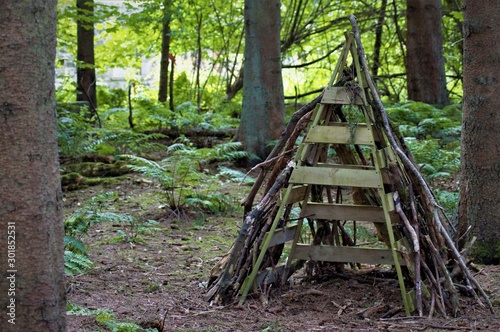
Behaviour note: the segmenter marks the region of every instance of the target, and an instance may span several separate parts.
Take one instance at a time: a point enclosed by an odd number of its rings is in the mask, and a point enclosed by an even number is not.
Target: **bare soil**
[[[118,185],[105,187],[101,186],[65,193],[66,212],[70,213],[90,197],[102,192],[114,191],[119,193],[119,199],[109,208],[113,211],[133,214],[143,220],[157,220],[158,224],[149,228],[144,225],[123,226],[104,223],[93,227],[84,240],[89,249],[89,255],[95,266],[88,273],[67,277],[67,296],[70,303],[88,309],[87,315],[68,314],[68,331],[111,331],[96,320],[96,314],[105,309],[111,309],[117,322],[134,322],[145,330],[155,328],[159,331],[500,331],[500,266],[480,266],[476,276],[489,295],[496,312],[496,317],[473,298],[461,297],[461,316],[454,318],[405,317],[397,281],[386,272],[382,278],[380,268],[365,266],[360,270],[351,273],[349,278],[332,275],[320,281],[302,282],[299,274],[292,286],[281,289],[270,289],[268,300],[263,304],[262,299],[249,297],[243,305],[217,306],[205,301],[206,283],[211,269],[228,250],[235,238],[241,221],[241,210],[219,216],[208,215],[174,220],[163,206],[156,186],[135,175],[131,175]],[[247,189],[235,186],[220,188],[237,201],[243,198]]]

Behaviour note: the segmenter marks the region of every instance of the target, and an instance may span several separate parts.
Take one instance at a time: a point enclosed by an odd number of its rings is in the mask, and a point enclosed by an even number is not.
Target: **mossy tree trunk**
[[[498,75],[500,71],[500,50],[498,46],[498,31],[500,31],[500,2],[496,0],[475,1],[467,0],[464,3],[464,79],[463,116],[462,137],[460,197],[459,216],[459,235],[463,237],[459,245],[464,246],[465,235],[468,226],[472,226],[472,234],[477,236],[475,258],[477,262],[500,264],[500,203],[499,196],[500,174],[500,101],[498,94],[500,90],[500,81]]]

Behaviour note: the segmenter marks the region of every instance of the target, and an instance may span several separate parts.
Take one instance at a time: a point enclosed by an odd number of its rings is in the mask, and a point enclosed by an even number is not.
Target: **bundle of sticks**
[[[406,275],[415,288],[415,308],[419,316],[423,315],[425,310],[431,317],[436,310],[446,317],[450,314],[456,316],[459,312],[459,302],[458,298],[460,293],[475,297],[478,303],[484,307],[481,296],[493,313],[493,308],[487,295],[472,274],[464,256],[456,247],[454,239],[455,231],[452,224],[439,204],[430,186],[421,173],[403,139],[392,129],[390,121],[370,76],[355,17],[351,15],[350,19],[361,65],[369,88],[370,102],[375,116],[373,125],[381,132],[396,157],[396,162],[389,163],[388,168],[395,190],[394,205],[403,225],[399,231],[398,238],[408,238],[407,245],[401,252],[409,271]],[[276,216],[281,195],[294,168],[294,159],[296,142],[306,131],[314,109],[323,97],[322,93],[313,100],[294,113],[276,145],[265,161],[255,167],[260,172],[249,194],[242,203],[244,207],[244,220],[236,240],[229,251],[214,268],[209,279],[207,299],[220,304],[232,303],[237,297],[243,282],[253,269],[256,256],[260,250],[264,238]],[[360,150],[343,150],[339,147],[335,150],[344,163],[350,164],[357,163],[361,165],[366,163]],[[273,266],[282,254],[283,246],[276,246],[269,249],[260,268]],[[352,199],[369,200],[370,191],[357,191],[352,194],[364,196]],[[346,121],[342,109],[339,107],[334,110],[337,121]],[[263,195],[258,204],[254,206],[255,198],[259,192]],[[350,78],[346,74],[338,84],[343,84]],[[383,230],[379,230],[384,241],[388,243],[384,237]],[[322,239],[316,238],[312,241],[320,243]],[[423,287],[427,290],[423,295]]]

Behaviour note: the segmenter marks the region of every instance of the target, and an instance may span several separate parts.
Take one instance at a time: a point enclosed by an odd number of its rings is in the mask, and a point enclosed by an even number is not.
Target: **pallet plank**
[[[344,87],[338,87],[328,86],[325,90],[321,103],[326,104],[332,104],[355,105],[363,105],[363,102],[360,96],[358,95],[355,96],[351,89]]]
[[[305,143],[318,143],[341,144],[374,145],[373,135],[366,124],[362,124],[354,125],[351,127],[345,124],[336,124],[334,125],[325,126],[317,125],[311,126],[304,140]]]
[[[380,264],[393,265],[394,261],[391,249],[364,248],[340,246],[318,245],[297,244],[295,250],[293,259],[321,261],[352,263],[375,264]],[[405,265],[404,260],[400,260],[400,265]]]
[[[342,220],[361,221],[377,223],[386,223],[384,212],[382,207],[366,205],[344,204],[337,204],[321,203],[309,202],[303,209],[303,214],[306,216],[310,216],[316,219],[333,220]]]
[[[285,243],[294,239],[295,233],[297,229],[297,224],[291,226],[287,226],[283,228],[278,228],[273,232],[272,237],[269,243],[268,247],[270,248],[277,245]],[[271,236],[269,232],[267,232],[265,236],[266,237]],[[263,243],[265,242],[265,238],[262,242]]]
[[[304,201],[306,197],[307,190],[308,186],[306,185],[299,185],[293,187],[288,197],[286,204],[291,204]]]
[[[289,182],[296,184],[311,184],[337,186],[355,187],[370,188],[382,188],[382,184],[380,180],[380,176],[378,171],[374,170],[346,169],[333,167],[331,168],[297,166],[292,173]]]

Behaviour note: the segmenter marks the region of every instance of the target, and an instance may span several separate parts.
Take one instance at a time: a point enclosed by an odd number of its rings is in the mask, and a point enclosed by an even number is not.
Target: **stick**
[[[420,251],[415,252],[415,276],[416,298],[416,303],[418,313],[419,311],[419,316],[423,316],[422,305],[421,274],[420,267],[421,255]],[[416,235],[416,240],[419,247],[419,228],[416,208],[414,202],[414,197],[413,188],[410,182],[409,187],[409,197],[412,215],[412,226],[415,231]]]
[[[436,209],[439,205],[436,201],[427,183],[420,173],[418,169],[408,157],[401,149],[397,143],[392,133],[387,114],[372,80],[369,74],[369,69],[366,62],[364,50],[361,41],[356,19],[354,15],[350,15],[349,19],[351,22],[355,39],[357,43],[357,47],[361,64],[365,73],[366,80],[372,93],[374,99],[382,117],[384,127],[388,139],[394,149],[403,162],[405,166],[418,180],[425,192],[433,207],[433,214],[434,220],[445,239],[449,247],[455,256],[465,276],[472,281],[486,301],[491,312],[494,313],[494,310],[489,298],[477,281],[471,274],[460,254],[455,246],[453,241],[441,222],[440,218]],[[476,295],[476,298],[481,306],[485,306]]]

